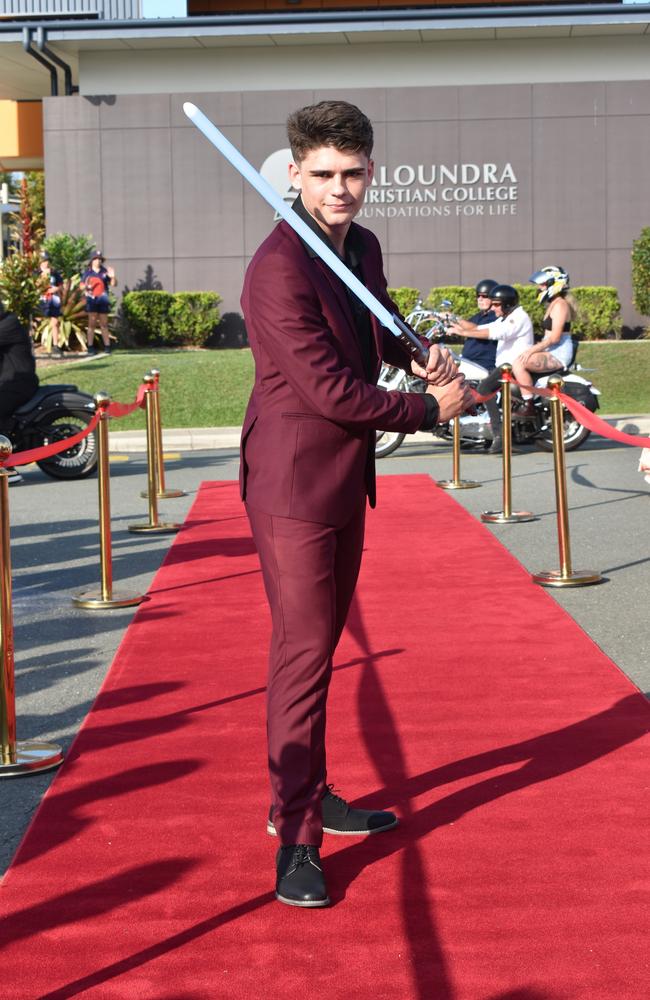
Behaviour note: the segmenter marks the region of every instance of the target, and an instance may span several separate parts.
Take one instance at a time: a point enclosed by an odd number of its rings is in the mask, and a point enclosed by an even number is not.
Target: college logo
[[[291,185],[288,174],[288,166],[292,159],[291,149],[287,148],[278,150],[267,157],[260,169],[260,174],[286,203],[291,205],[299,192]],[[275,212],[275,220],[280,216]]]

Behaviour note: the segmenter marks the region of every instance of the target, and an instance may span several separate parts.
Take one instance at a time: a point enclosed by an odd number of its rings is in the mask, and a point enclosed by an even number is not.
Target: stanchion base
[[[111,598],[104,598],[100,589],[96,591],[87,591],[73,597],[72,602],[75,606],[88,610],[103,609],[120,608],[138,605],[144,600],[144,595],[138,595],[128,594],[113,591]]]
[[[537,516],[529,512],[522,511],[518,512],[511,512],[508,516],[503,512],[496,512],[488,511],[481,514],[481,519],[483,522],[496,523],[513,523],[537,520]]]
[[[186,491],[171,489],[166,489],[163,491],[156,492],[156,499],[166,499],[182,497],[187,495]],[[149,499],[149,491],[141,491],[140,496],[145,499]]]
[[[152,525],[148,523],[140,524],[133,524],[128,526],[128,531],[136,533],[144,533],[165,534],[174,533],[181,529],[182,524],[169,522],[163,523],[162,522],[156,525]]]
[[[54,768],[60,765],[63,761],[63,755],[62,748],[56,744],[34,741],[21,741],[16,743],[15,752],[10,756],[14,759],[7,761],[0,757],[0,778],[20,776]]]
[[[582,586],[599,583],[603,581],[603,577],[599,572],[590,570],[579,570],[563,575],[561,569],[555,570],[542,571],[532,575],[533,581],[543,586],[558,587],[571,587]]]
[[[449,480],[445,481],[437,481],[437,484],[440,488],[449,490],[460,489],[467,489],[476,488],[482,486],[483,484],[475,481],[459,480]]]

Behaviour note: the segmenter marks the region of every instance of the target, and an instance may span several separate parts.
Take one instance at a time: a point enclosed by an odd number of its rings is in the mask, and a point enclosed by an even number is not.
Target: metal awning
[[[555,37],[582,37],[592,35],[641,35],[650,33],[650,3],[603,3],[561,4],[555,3],[513,6],[471,6],[381,10],[264,12],[259,14],[235,14],[153,20],[50,19],[0,20],[0,98],[29,99],[50,94],[49,74],[22,47],[23,30],[27,24],[33,33],[41,27],[50,46],[68,62],[77,83],[79,53],[88,50],[134,50],[160,48],[208,49],[253,46],[278,47],[303,44],[355,45],[399,41],[419,42],[530,37],[551,34]]]

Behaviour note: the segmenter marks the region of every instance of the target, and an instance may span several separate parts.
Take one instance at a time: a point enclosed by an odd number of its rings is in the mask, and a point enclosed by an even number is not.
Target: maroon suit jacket
[[[318,258],[311,257],[291,227],[282,220],[260,247],[247,268],[241,302],[255,364],[255,381],[242,428],[240,482],[242,497],[253,507],[270,514],[340,526],[346,523],[367,494],[371,507],[375,502],[374,441],[376,429],[415,432],[424,420],[426,408],[422,395],[380,390],[375,385],[382,359],[410,371],[410,360],[396,338],[371,317],[377,358],[373,384],[367,382],[347,293],[341,280]],[[365,286],[393,312],[397,309],[388,296],[378,240],[369,230],[356,227],[365,247],[361,263]]]

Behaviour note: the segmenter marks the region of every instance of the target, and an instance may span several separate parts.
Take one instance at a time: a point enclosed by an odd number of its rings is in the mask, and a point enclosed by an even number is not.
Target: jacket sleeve
[[[252,266],[247,282],[246,323],[252,325],[259,345],[277,370],[309,410],[350,429],[363,430],[376,428],[411,433],[418,429],[425,418],[426,405],[421,395],[376,389],[353,373],[340,340],[329,327],[323,313],[318,295],[309,276],[310,259],[305,255],[304,261],[277,251],[260,257]]]

